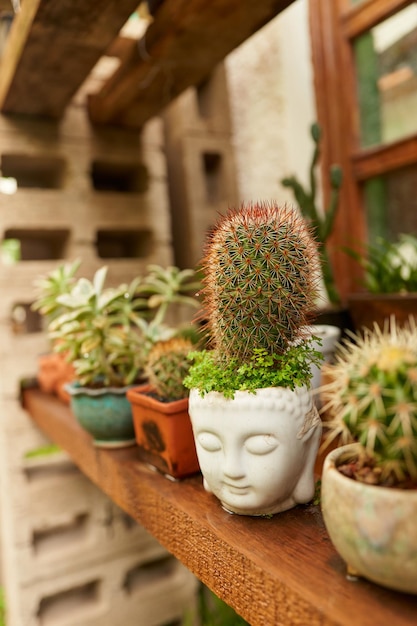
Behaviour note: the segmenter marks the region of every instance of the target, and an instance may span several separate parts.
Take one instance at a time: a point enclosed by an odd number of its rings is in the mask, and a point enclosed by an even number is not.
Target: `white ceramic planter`
[[[321,423],[309,389],[303,387],[292,391],[286,388],[269,388],[257,390],[256,394],[245,392],[236,392],[234,399],[225,399],[221,393],[211,392],[202,397],[196,389],[190,391],[189,408],[200,466],[203,476],[205,489],[213,493],[228,512],[246,515],[271,515],[310,501],[315,493],[314,466],[321,435]]]
[[[356,445],[352,444],[334,450],[327,455],[323,468],[321,501],[324,521],[331,540],[336,549],[347,564],[349,572],[361,576],[386,587],[405,592],[417,594],[417,490],[402,490],[364,484],[346,477],[337,470],[337,464],[341,453],[351,452],[353,457]]]
[[[318,324],[310,327],[312,334],[317,336],[321,339],[321,343],[319,346],[318,342],[313,344],[315,349],[323,353],[324,362],[330,363],[333,359],[336,346],[341,336],[341,329],[336,326],[325,324]],[[314,390],[321,385],[321,368],[316,365],[311,365],[312,375],[311,385]]]

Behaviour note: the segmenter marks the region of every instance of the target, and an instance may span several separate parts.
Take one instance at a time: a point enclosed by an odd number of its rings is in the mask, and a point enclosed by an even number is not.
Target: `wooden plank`
[[[122,450],[107,451],[94,448],[88,434],[80,428],[69,409],[59,401],[34,389],[27,389],[23,393],[25,407],[45,434],[67,451],[81,470],[131,516],[139,522],[219,596],[227,602],[253,626],[353,626],[411,626],[415,624],[417,597],[394,592],[363,580],[352,582],[346,579],[345,566],[333,548],[324,526],[319,508],[315,505],[301,506],[268,519],[234,516],[225,512],[214,497],[204,491],[200,475],[178,482],[172,482],[149,469],[137,459],[135,447]]]
[[[409,0],[368,0],[364,2],[356,5],[351,5],[342,15],[342,21],[344,34],[347,38],[351,39],[358,36],[374,27],[382,21],[388,18],[408,5],[413,3]]]
[[[148,119],[157,114],[186,88],[201,83],[221,60],[235,48],[292,3],[292,0],[215,0],[165,0],[156,13],[155,18],[138,44],[131,41],[130,51],[118,69],[104,85],[100,92],[89,97],[89,116],[94,123],[113,123],[139,129]]]
[[[73,0],[69,2],[61,0],[25,0],[20,11],[14,19],[0,68],[0,110],[6,113],[46,116],[56,118],[60,117],[74,94],[138,5],[138,0],[96,0],[90,3],[83,0]]]
[[[359,181],[363,181],[372,177],[386,174],[393,170],[416,163],[417,159],[417,134],[403,140],[369,149],[363,149],[359,152],[353,155],[353,166],[355,178]]]

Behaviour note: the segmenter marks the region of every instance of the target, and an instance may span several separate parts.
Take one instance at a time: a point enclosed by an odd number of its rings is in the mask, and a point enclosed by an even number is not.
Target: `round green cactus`
[[[395,482],[410,479],[417,480],[417,326],[413,320],[405,327],[397,329],[394,318],[383,330],[377,326],[372,330],[365,330],[363,335],[359,334],[344,342],[335,364],[323,366],[330,382],[322,387],[323,411],[332,417],[328,425],[331,432],[330,440],[340,436],[342,443],[357,441],[362,447],[363,453],[375,463],[379,470],[373,474],[372,480],[376,482]]]
[[[146,371],[150,384],[155,390],[158,396],[167,400],[177,400],[188,396],[189,392],[183,385],[183,381],[189,370],[191,363],[187,357],[189,353],[194,347],[190,340],[179,337],[174,337],[168,340],[156,342],[150,351],[147,362]]]
[[[203,266],[205,276],[203,293],[205,310],[208,320],[209,330],[217,352],[226,359],[235,358],[248,361],[257,350],[266,350],[268,354],[283,354],[291,344],[301,339],[302,330],[315,308],[319,275],[319,263],[316,243],[306,222],[294,208],[275,204],[257,203],[243,206],[238,210],[233,210],[220,219],[208,241]]]

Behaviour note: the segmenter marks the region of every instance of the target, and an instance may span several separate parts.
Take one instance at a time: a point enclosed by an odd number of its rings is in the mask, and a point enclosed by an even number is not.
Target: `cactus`
[[[314,311],[317,294],[318,272],[318,258],[316,245],[306,221],[291,207],[264,203],[244,205],[238,210],[233,210],[219,220],[209,240],[203,261],[204,279],[203,298],[210,334],[218,353],[225,359],[236,358],[242,362],[250,360],[257,350],[265,350],[268,355],[283,354],[290,345],[302,338],[302,328],[308,323],[310,314]]]
[[[191,363],[187,358],[188,354],[194,347],[193,343],[187,339],[180,337],[174,337],[168,340],[157,342],[150,351],[147,362],[146,371],[149,381],[159,397],[168,400],[178,400],[187,397],[190,392],[183,385],[183,381],[189,370]]]
[[[342,344],[336,363],[323,368],[331,381],[321,388],[321,396],[324,402],[322,411],[332,416],[327,426],[330,430],[329,441],[339,437],[342,444],[355,441],[360,443],[363,459],[370,459],[377,469],[368,476],[366,482],[395,484],[400,481],[417,479],[417,327],[413,318],[404,328],[397,328],[393,317],[381,330],[376,324],[373,330],[365,330],[363,335],[353,335]]]
[[[335,218],[338,207],[340,190],[342,183],[342,171],[339,165],[330,166],[329,178],[331,193],[329,204],[326,211],[320,212],[316,204],[316,192],[317,188],[315,172],[320,156],[320,150],[321,128],[317,123],[313,123],[310,130],[311,136],[315,145],[309,173],[310,183],[310,190],[305,189],[296,177],[292,176],[282,179],[281,183],[292,190],[303,216],[311,224],[314,235],[321,244],[320,253],[320,258],[323,280],[329,301],[333,304],[339,304],[340,298],[335,282],[329,255],[325,245],[332,231]]]

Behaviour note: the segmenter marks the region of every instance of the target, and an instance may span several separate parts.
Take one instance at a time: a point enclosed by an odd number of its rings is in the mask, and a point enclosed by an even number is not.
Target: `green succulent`
[[[34,284],[37,291],[37,296],[32,306],[32,310],[37,311],[49,321],[51,321],[62,313],[64,309],[58,299],[59,296],[69,293],[74,285],[76,280],[75,276],[80,266],[81,261],[79,259],[72,262],[62,264],[55,268],[45,276],[40,277]]]
[[[307,330],[307,323],[316,303],[319,269],[316,243],[306,222],[294,208],[275,204],[257,203],[242,206],[239,210],[232,210],[219,219],[208,240],[202,267],[204,274],[202,296],[212,352],[208,351],[199,356],[190,371],[189,384],[192,380],[202,392],[213,390],[230,392],[236,382],[236,371],[246,365],[252,381],[277,381],[276,369],[284,368],[285,358],[280,358],[291,350],[294,367],[300,368],[300,363],[310,363],[313,355]],[[282,385],[305,384],[305,376],[296,377],[290,372],[288,376],[279,376]],[[266,375],[256,375],[261,368]],[[214,380],[219,382],[213,388]]]
[[[188,355],[194,347],[193,343],[187,339],[180,337],[174,337],[166,341],[157,342],[151,349],[148,356],[145,371],[150,384],[155,390],[159,397],[168,401],[177,400],[187,397],[189,393],[188,389],[184,386],[183,381],[188,372],[191,365]]]
[[[328,239],[332,232],[335,218],[338,210],[340,190],[342,185],[343,175],[340,166],[334,164],[330,167],[329,180],[331,193],[328,208],[322,212],[317,205],[316,196],[317,192],[316,171],[320,156],[321,127],[316,123],[312,123],[310,133],[314,143],[314,149],[309,172],[310,189],[308,189],[294,176],[287,177],[281,180],[282,185],[291,189],[297,202],[302,214],[312,227],[314,235],[321,244],[320,253],[321,270],[324,284],[329,301],[333,304],[340,304],[340,298],[335,281],[332,267],[326,244]]]
[[[341,346],[335,364],[326,364],[323,368],[330,381],[320,389],[323,402],[322,411],[332,417],[327,423],[330,432],[328,442],[340,437],[341,444],[355,441],[360,444],[363,456],[371,459],[379,469],[376,475],[385,483],[402,481],[408,479],[417,480],[417,327],[413,319],[403,328],[397,328],[394,318],[382,330],[376,325],[373,331],[365,329],[363,334],[352,335]]]
[[[129,285],[121,285],[117,288],[105,288],[105,281],[108,267],[102,267],[95,274],[92,282],[83,277],[76,282],[70,292],[57,297],[57,303],[66,310],[49,324],[49,336],[55,343],[57,351],[64,352],[69,360],[73,363],[77,379],[82,386],[123,386],[134,383],[143,370],[146,358],[146,350],[140,326],[143,313],[146,308],[146,300],[136,297],[138,278]]]

